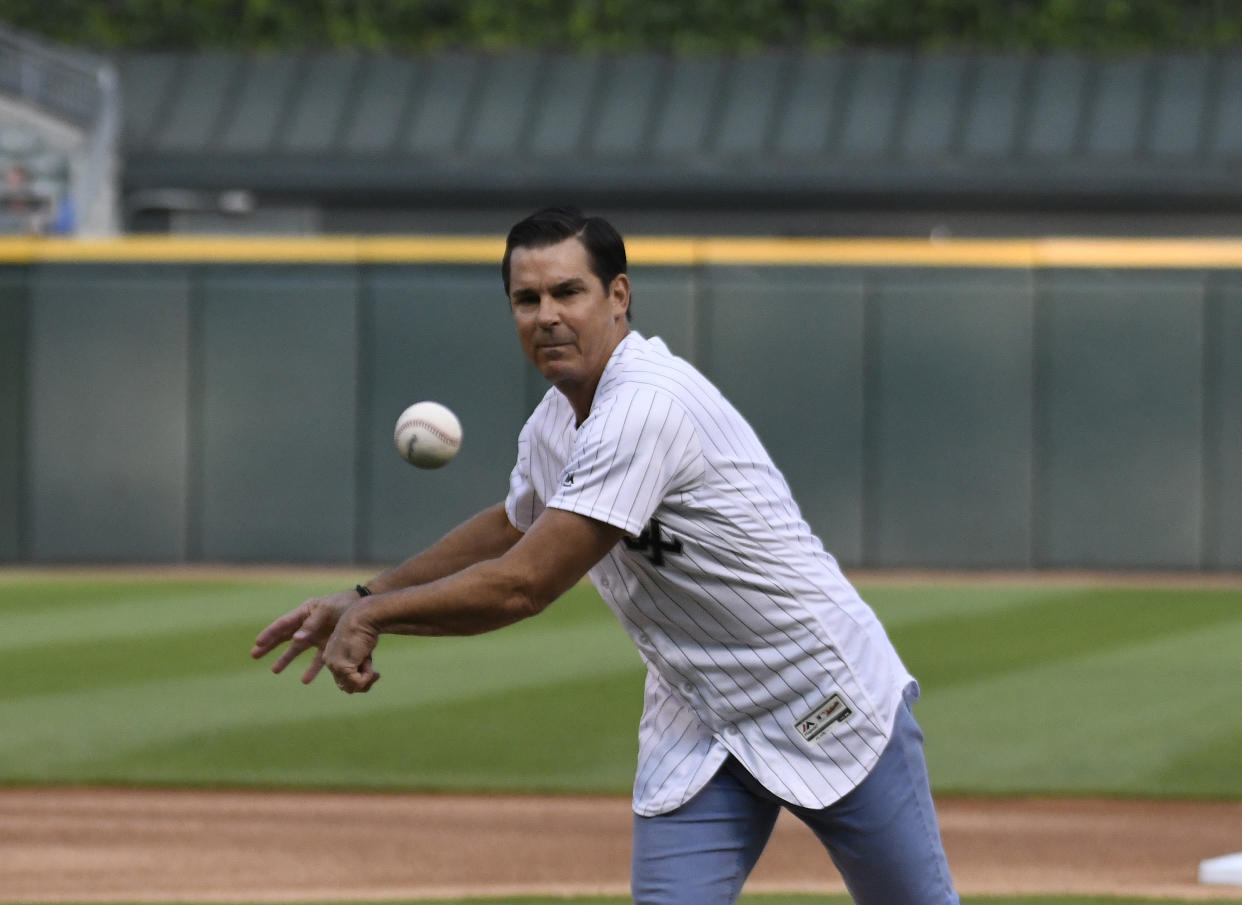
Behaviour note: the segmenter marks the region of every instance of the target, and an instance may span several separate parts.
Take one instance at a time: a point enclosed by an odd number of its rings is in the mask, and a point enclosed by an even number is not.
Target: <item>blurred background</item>
[[[0,562],[385,561],[434,538],[451,522],[503,496],[517,428],[545,388],[519,358],[496,277],[497,244],[511,223],[539,205],[570,202],[611,218],[632,241],[636,325],[703,367],[753,422],[790,480],[811,524],[846,564],[878,567],[1242,569],[1242,256],[1242,6],[1222,0],[939,0],[698,0],[680,3],[342,0],[317,4],[256,0],[187,3],[0,0],[0,227],[12,235],[0,261]],[[411,473],[387,445],[394,416],[416,398],[439,398],[460,412],[467,436],[462,456],[441,473]],[[1073,263],[1040,263],[1036,251],[1047,237],[1075,237]],[[970,239],[1022,240],[999,258],[968,254]],[[722,235],[743,238],[735,259],[693,243]],[[1125,239],[1106,254],[1083,237]],[[904,245],[847,244],[896,236]]]
[[[314,4],[261,0],[174,3],[128,0],[97,4],[6,0],[0,4],[0,117],[8,210],[26,203],[37,210],[36,231],[348,233],[493,231],[551,196],[571,196],[625,220],[632,231],[836,235],[1229,234],[1242,202],[1235,166],[1242,146],[1241,8],[1223,0],[942,0],[933,4],[899,0],[719,0],[502,3],[498,0],[344,0]]]

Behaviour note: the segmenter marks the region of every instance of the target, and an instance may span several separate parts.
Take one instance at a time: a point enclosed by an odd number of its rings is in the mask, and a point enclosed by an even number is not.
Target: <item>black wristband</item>
[[[373,592],[364,584],[359,584],[354,588],[361,598],[372,595]]]

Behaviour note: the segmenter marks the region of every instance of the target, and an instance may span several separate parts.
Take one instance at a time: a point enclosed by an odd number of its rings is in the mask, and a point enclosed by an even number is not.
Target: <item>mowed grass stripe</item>
[[[539,617],[501,632],[467,639],[383,638],[376,657],[384,678],[370,695],[344,696],[323,679],[307,689],[296,681],[303,664],[276,678],[246,655],[255,633],[281,611],[340,582],[307,581],[133,583],[65,580],[43,604],[24,606],[31,589],[9,578],[0,582],[0,608],[21,616],[39,647],[8,646],[4,662],[6,694],[0,705],[0,781],[238,783],[443,789],[627,790],[631,778],[643,669],[633,647],[593,591],[584,584]],[[1058,587],[1025,586],[864,587],[927,693],[916,711],[926,730],[937,792],[1242,796],[1236,758],[1241,734],[1228,716],[1238,679],[1236,651],[1242,647],[1242,591]],[[562,776],[556,766],[579,747],[583,755]],[[97,612],[83,604],[94,591],[101,594]]]
[[[324,679],[307,688],[297,680],[311,655],[307,654],[280,677],[270,675],[265,664],[252,662],[246,654],[248,643],[236,653],[237,669],[231,675],[196,675],[172,679],[147,677],[146,660],[126,665],[126,672],[99,683],[99,687],[60,694],[36,694],[0,700],[0,726],[24,726],[27,740],[41,744],[62,737],[91,737],[99,753],[111,748],[130,750],[195,729],[212,730],[255,722],[275,727],[307,717],[328,720],[361,712],[380,712],[433,701],[449,702],[494,690],[542,684],[555,679],[637,668],[637,658],[628,647],[609,644],[607,627],[580,626],[518,638],[497,635],[465,640],[384,638],[377,652],[377,662],[386,678],[368,695],[344,696]],[[0,737],[0,755],[20,745],[21,732]],[[165,656],[158,648],[150,649],[147,658]],[[54,747],[48,757],[59,757]]]
[[[6,674],[5,697],[11,699],[32,696],[66,695],[80,692],[89,695],[115,688],[129,688],[137,684],[149,685],[177,679],[207,678],[237,673],[254,666],[245,654],[254,636],[252,624],[248,620],[187,631],[144,632],[137,637],[106,637],[101,639],[43,643],[5,651],[3,655]],[[47,671],[45,664],[54,662],[62,664],[61,668]]]
[[[1125,648],[1152,639],[1193,632],[1210,625],[1226,626],[1242,620],[1242,591],[1202,590],[1192,593],[1166,589],[1132,590],[1086,589],[1015,601],[1005,608],[953,614],[917,622],[907,621],[892,627],[890,632],[904,661],[926,687],[939,690],[963,683],[975,683],[996,675]]]
[[[323,679],[308,688],[297,682],[309,653],[283,676],[271,676],[265,663],[254,663],[247,654],[253,635],[262,624],[236,627],[228,634],[179,636],[194,671],[176,676],[179,650],[160,635],[121,645],[128,660],[106,652],[88,655],[85,673],[72,658],[84,652],[77,641],[64,650],[42,649],[46,660],[35,665],[39,671],[76,673],[72,690],[56,691],[28,682],[24,696],[10,695],[0,702],[0,725],[14,728],[0,737],[0,776],[22,781],[83,781],[100,778],[94,764],[119,756],[140,772],[148,751],[167,743],[199,743],[216,732],[259,726],[261,735],[279,733],[285,725],[308,720],[331,734],[334,720],[360,715],[385,716],[413,705],[453,702],[476,695],[525,688],[563,679],[624,672],[642,675],[637,657],[607,610],[593,611],[587,620],[570,605],[558,615],[547,615],[504,633],[465,639],[383,638],[377,660],[388,674],[370,695],[345,697]],[[235,752],[234,760],[254,759],[262,754],[252,746]],[[37,760],[25,755],[30,749],[42,752]],[[91,683],[89,666],[101,669]],[[357,778],[353,775],[337,779],[343,783]],[[217,781],[208,773],[202,782]]]
[[[253,590],[253,586],[243,582],[227,583],[214,582],[206,585],[200,581],[187,580],[175,581],[168,580],[160,581],[101,577],[89,579],[42,576],[31,577],[19,574],[1,573],[0,578],[0,612],[6,615],[33,612],[48,614],[60,607],[73,607],[85,603],[103,603],[117,599],[149,600],[164,601],[198,593],[234,589]]]
[[[252,672],[257,668],[247,655],[256,634],[274,617],[325,587],[311,584],[266,588],[248,584],[216,586],[201,583],[167,584],[161,593],[147,586],[100,586],[54,594],[55,606],[40,600],[5,620],[7,630],[0,642],[4,655],[7,697],[104,688],[180,677],[217,675],[241,670]],[[611,618],[600,602],[580,588],[538,621],[541,629],[608,622]],[[0,584],[0,608],[26,596],[24,591]],[[527,626],[511,630],[510,638],[522,638]],[[58,670],[43,669],[43,663],[60,663]]]
[[[991,585],[931,584],[918,586],[882,584],[863,584],[859,586],[860,593],[877,613],[890,633],[909,625],[982,617],[986,613],[1006,610],[1046,600],[1061,598],[1068,592],[1066,588],[1042,587],[1032,583],[1016,585]]]
[[[1242,774],[1237,769],[1237,749],[1228,749],[1229,740],[1236,739],[1237,651],[1242,648],[1242,619],[1123,648],[1078,656],[963,683],[928,694],[918,706],[918,716],[927,726],[927,752],[934,786],[945,792],[997,794],[1093,794],[1132,796],[1183,796],[1242,797]]]
[[[1145,783],[1150,787],[1161,790],[1170,795],[1184,794],[1202,797],[1217,797],[1222,789],[1238,789],[1242,744],[1242,725],[1232,724],[1237,718],[1230,716],[1237,710],[1236,695],[1230,705],[1234,709],[1225,713],[1213,713],[1211,717],[1214,727],[1208,738],[1196,741],[1193,737],[1187,738],[1180,756],[1166,758],[1160,766],[1149,772]],[[1242,829],[1238,846],[1242,850]],[[1235,676],[1230,679],[1236,685],[1238,680]],[[1234,797],[1242,797],[1241,790]]]
[[[353,787],[390,790],[417,789],[464,792],[562,792],[625,794],[629,791],[637,748],[635,728],[641,707],[642,677],[629,670],[621,673],[571,678],[556,683],[511,689],[471,697],[324,720],[314,715],[273,727],[257,725],[220,730],[204,737],[182,736],[145,749],[140,767],[125,753],[94,759],[90,765],[98,782],[129,776],[139,781],[166,784],[193,784],[205,775],[230,785]]]
[[[186,585],[142,589],[102,586],[93,595],[58,595],[14,610],[11,600],[19,595],[9,588],[0,589],[0,600],[10,604],[4,618],[7,631],[0,639],[0,652],[42,643],[101,642],[122,639],[135,639],[171,631],[208,630],[245,623],[251,626],[250,637],[282,612],[296,606],[317,590],[313,585],[271,589],[253,585]]]

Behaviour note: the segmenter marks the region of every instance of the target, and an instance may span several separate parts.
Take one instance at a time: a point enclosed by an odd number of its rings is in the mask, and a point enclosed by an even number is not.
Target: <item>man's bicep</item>
[[[512,565],[523,573],[532,590],[532,596],[543,605],[551,602],[574,585],[622,539],[623,529],[567,510],[548,508],[539,516],[506,557],[512,559]]]

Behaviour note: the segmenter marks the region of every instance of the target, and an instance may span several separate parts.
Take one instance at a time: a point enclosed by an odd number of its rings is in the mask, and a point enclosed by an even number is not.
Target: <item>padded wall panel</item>
[[[1210,408],[1205,414],[1205,465],[1208,469],[1204,486],[1206,525],[1204,565],[1209,568],[1237,571],[1242,569],[1242,279],[1230,274],[1208,297],[1209,315],[1206,321],[1205,351],[1209,358],[1206,373],[1205,400]]]
[[[671,351],[693,363],[697,363],[698,347],[698,288],[693,275],[682,268],[631,268],[629,273],[632,285],[631,326],[647,337],[658,336],[668,345]]]
[[[504,499],[516,454],[518,433],[530,410],[526,387],[539,383],[538,396],[548,387],[523,356],[495,268],[489,267],[388,267],[374,271],[365,284],[363,383],[366,401],[359,441],[365,487],[359,553],[363,560],[391,562],[421,550],[468,516]],[[391,439],[395,421],[404,407],[419,400],[436,400],[452,408],[463,424],[463,444],[458,456],[442,469],[425,471],[413,468],[399,457]]]
[[[26,268],[6,268],[0,271],[0,562],[14,561],[22,556],[24,454],[24,430],[26,375],[26,324],[28,276]]]
[[[863,409],[862,363],[863,349],[863,283],[860,275],[840,272],[722,268],[709,271],[703,291],[699,324],[702,331],[703,369],[752,425],[778,467],[784,472],[804,517],[832,553],[845,563],[859,563],[863,554]]]
[[[185,557],[187,546],[187,479],[189,455],[188,389],[189,280],[183,268],[55,266],[32,270],[30,323],[27,467],[29,486],[29,558],[39,561],[175,561]]]
[[[868,561],[877,566],[1023,567],[1030,564],[1031,470],[1032,308],[1029,276],[1023,273],[935,271],[908,273],[890,271],[876,276],[869,314],[874,392],[868,394],[870,434],[868,449],[869,486]]]
[[[1069,271],[1046,274],[1039,304],[1036,505],[1036,564],[1060,567],[1198,567],[1202,545],[1203,313],[1202,276],[1197,274]]]
[[[351,267],[257,267],[213,268],[201,275],[201,308],[195,330],[200,384],[195,388],[197,429],[196,508],[198,515],[195,555],[210,560],[243,561],[339,562],[353,556],[356,476],[356,277]]]

